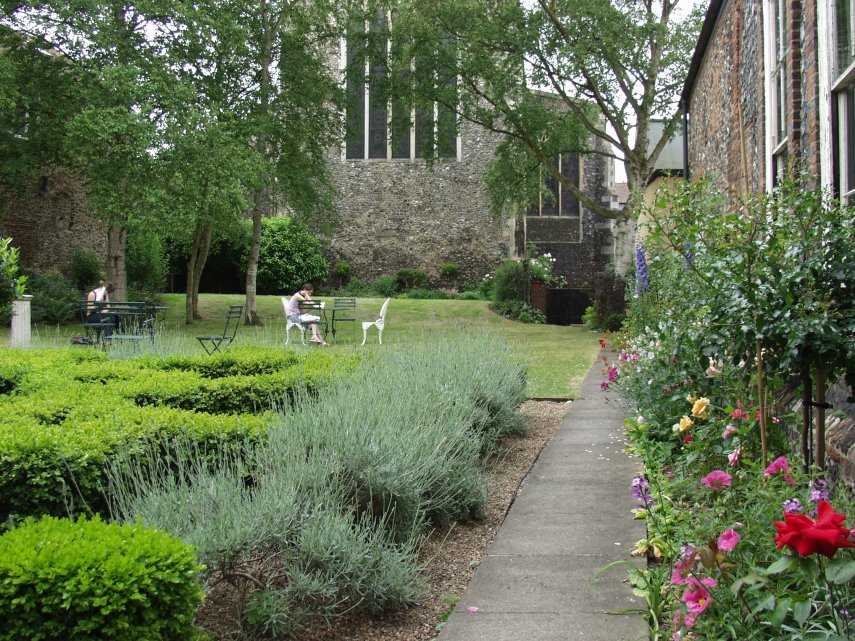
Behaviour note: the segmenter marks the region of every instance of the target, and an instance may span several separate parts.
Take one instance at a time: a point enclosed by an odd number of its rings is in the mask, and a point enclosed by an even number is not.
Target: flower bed
[[[855,634],[855,562],[852,526],[855,510],[850,487],[830,487],[821,467],[805,459],[804,452],[823,462],[821,451],[801,448],[787,437],[801,419],[774,399],[787,381],[806,372],[844,373],[851,361],[854,299],[849,285],[855,266],[842,247],[852,242],[852,209],[827,208],[821,196],[796,189],[742,204],[739,213],[729,213],[699,194],[702,187],[689,187],[672,199],[670,213],[658,219],[659,229],[637,260],[642,269],[616,362],[608,361],[602,388],[620,387],[632,401],[638,415],[626,423],[631,450],[643,460],[645,472],[630,487],[638,502],[636,516],[647,520],[648,536],[637,544],[634,554],[649,558],[648,569],[631,574],[637,591],[646,598],[653,639],[845,639]]]

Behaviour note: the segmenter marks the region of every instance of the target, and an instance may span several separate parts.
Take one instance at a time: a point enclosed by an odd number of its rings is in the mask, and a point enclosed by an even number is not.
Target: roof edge
[[[698,41],[692,58],[687,76],[681,95],[681,104],[686,112],[691,102],[691,96],[694,89],[694,85],[704,60],[709,43],[711,39],[723,7],[727,0],[712,0],[707,10]]]

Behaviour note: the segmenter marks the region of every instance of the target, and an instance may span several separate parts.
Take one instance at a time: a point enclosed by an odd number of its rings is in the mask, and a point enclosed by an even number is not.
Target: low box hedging
[[[37,522],[31,519],[0,536],[0,606],[3,622],[0,626],[0,641],[40,640],[143,639],[150,641],[188,641],[197,637],[193,616],[204,595],[196,575],[204,568],[196,562],[194,549],[168,534],[136,524],[124,525],[103,523],[97,518],[72,520],[46,517]]]
[[[353,371],[360,359],[355,356],[337,358],[327,352],[312,352],[299,359],[290,351],[243,348],[208,360],[186,357],[159,360],[151,357],[113,362],[94,350],[84,350],[82,357],[69,350],[36,350],[27,353],[0,351],[0,380],[14,381],[11,392],[0,395],[0,516],[49,514],[64,515],[81,509],[104,510],[104,465],[119,452],[130,449],[141,453],[152,451],[145,444],[182,435],[213,449],[253,442],[266,428],[269,409],[284,406],[300,391],[313,393],[330,378]],[[250,375],[235,373],[244,365]]]

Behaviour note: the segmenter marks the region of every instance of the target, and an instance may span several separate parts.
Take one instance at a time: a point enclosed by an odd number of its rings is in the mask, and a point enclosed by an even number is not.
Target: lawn
[[[597,336],[585,328],[550,325],[525,324],[507,320],[491,312],[486,301],[392,299],[383,336],[384,346],[403,345],[428,335],[432,332],[471,328],[497,332],[505,337],[529,368],[528,396],[535,398],[571,398],[575,396],[584,376],[594,361],[598,351]],[[222,332],[227,305],[244,303],[244,295],[204,294],[200,296],[200,312],[204,319],[191,326],[184,323],[184,294],[168,294],[163,297],[168,308],[163,315],[159,342],[172,350],[201,350],[194,336]],[[279,296],[259,296],[256,307],[264,321],[263,327],[240,326],[236,341],[284,346],[284,312]],[[74,323],[61,327],[34,327],[34,345],[66,345],[72,336],[82,332],[79,324]],[[338,332],[338,342],[328,349],[358,349],[361,342],[361,327],[358,322],[354,333],[347,328]],[[357,300],[357,321],[374,320],[383,301],[379,298],[362,298]],[[373,327],[370,331],[367,348],[377,349],[377,332]],[[292,345],[300,347],[299,332],[292,330]],[[0,331],[0,344],[8,342],[8,328]]]

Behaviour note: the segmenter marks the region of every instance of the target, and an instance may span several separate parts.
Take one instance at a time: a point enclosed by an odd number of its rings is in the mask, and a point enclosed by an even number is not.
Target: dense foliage
[[[304,283],[320,283],[326,279],[329,269],[321,244],[308,230],[304,225],[290,218],[284,217],[276,217],[263,220],[261,239],[261,251],[259,259],[257,281],[259,294],[283,294],[297,292]]]
[[[145,447],[146,443],[164,444],[177,437],[185,438],[203,451],[235,447],[257,439],[269,423],[271,408],[287,405],[297,393],[314,392],[330,377],[348,372],[358,360],[355,356],[336,360],[328,353],[312,352],[299,360],[292,351],[242,347],[215,356],[141,357],[125,361],[108,360],[105,354],[90,350],[41,350],[4,352],[0,365],[0,514],[61,515],[86,509],[104,511],[105,466],[120,452],[130,450],[143,459],[154,453]]]
[[[168,534],[135,524],[124,525],[103,523],[97,518],[90,520],[81,517],[76,521],[46,517],[37,521],[30,519],[0,537],[0,612],[4,613],[0,637],[3,641],[64,639],[70,641],[82,641],[95,638],[119,641],[136,638],[158,641],[187,641],[196,637],[197,629],[193,622],[195,611],[204,596],[197,577],[200,567],[191,548]]]
[[[16,247],[11,246],[11,238],[0,238],[0,322],[7,320],[11,310],[12,302],[23,295],[27,278],[19,274],[19,253]]]

